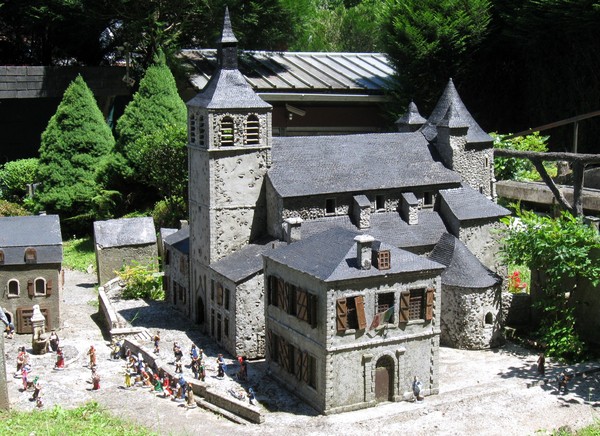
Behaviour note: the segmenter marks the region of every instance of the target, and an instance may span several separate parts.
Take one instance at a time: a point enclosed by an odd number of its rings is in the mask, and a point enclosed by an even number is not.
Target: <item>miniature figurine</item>
[[[206,374],[205,371],[205,366],[203,362],[200,362],[199,370],[199,374],[198,378],[202,381],[203,381],[204,383]]]
[[[96,351],[93,345],[91,345],[89,350],[87,354],[89,355],[89,366],[90,368],[94,368],[96,365]]]
[[[55,369],[59,370],[64,369],[64,354],[62,350],[62,347],[58,347],[57,351],[57,358],[54,369]]]
[[[412,389],[413,387],[413,392],[415,400],[419,402],[423,401],[424,397],[422,395],[422,383],[418,378],[416,375],[414,378]]]
[[[125,375],[125,387],[127,388],[131,388],[132,384],[131,379],[131,373],[126,368]]]
[[[186,388],[187,384],[183,376],[184,375],[180,375],[178,382],[179,387],[178,388],[178,399],[180,400],[184,400],[185,398]]]
[[[26,364],[24,367],[23,365],[21,372],[22,386],[23,386],[22,390],[23,392],[27,390],[28,388],[28,371],[29,373],[28,367]]]
[[[190,352],[190,355],[192,362],[199,359],[198,350],[195,344],[192,344]]]
[[[49,339],[49,343],[50,347],[53,352],[57,352],[59,345],[59,338],[55,331],[53,330],[50,335]]]
[[[187,384],[186,401],[187,399],[187,407],[190,408],[196,407],[196,404],[194,399],[194,395],[193,388],[191,384]]]
[[[540,352],[537,362],[537,372],[542,376],[546,375],[545,374],[545,356],[543,352],[541,354]]]
[[[11,322],[9,322],[5,329],[7,339],[13,339],[15,328],[13,323]]]
[[[148,386],[152,386],[150,379],[150,377],[146,371],[142,371],[141,373],[141,377],[142,385],[148,387]]]
[[[16,361],[16,370],[17,374],[21,371],[27,360],[27,353],[25,347],[26,346],[23,346],[19,348],[19,350]]]
[[[255,398],[255,394],[253,389],[250,387],[248,390],[248,395],[249,403],[252,405],[254,405]]]
[[[41,383],[39,379],[39,376],[36,376],[34,379],[32,384],[34,388],[34,392],[32,396],[31,401],[33,401],[37,400],[40,395],[41,387]]]
[[[572,377],[573,377],[572,372],[573,371],[569,368],[563,372],[561,372],[557,380],[558,382],[558,390],[559,392],[564,391],[565,395],[568,391],[568,384]]]
[[[173,392],[170,386],[170,377],[167,375],[165,375],[163,379],[163,384],[164,396],[167,397],[171,397],[173,396]]]
[[[93,368],[92,371],[92,385],[93,385],[92,389],[95,390],[99,390],[100,388],[100,375],[97,373],[96,368]]]
[[[238,361],[240,364],[240,368],[237,374],[237,376],[238,380],[243,381],[247,381],[247,358],[244,356],[238,356]]]
[[[111,357],[113,360],[117,360],[120,358],[121,352],[121,345],[120,341],[113,341],[111,352]]]
[[[154,353],[159,355],[160,351],[159,345],[160,341],[160,333],[161,332],[157,331],[155,336],[154,337]]]
[[[195,379],[198,379],[200,374],[200,363],[199,359],[194,359],[196,360],[192,360],[191,367]]]
[[[217,361],[218,368],[218,372],[217,377],[219,378],[223,378],[225,374],[226,369],[226,365],[222,354],[218,354]]]
[[[164,390],[163,385],[159,376],[157,375],[159,374],[155,374],[154,377],[154,392],[156,393],[160,393],[164,394]]]

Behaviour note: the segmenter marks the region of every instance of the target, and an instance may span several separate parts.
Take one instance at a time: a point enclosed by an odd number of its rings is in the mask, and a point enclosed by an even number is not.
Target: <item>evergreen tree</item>
[[[166,126],[186,127],[187,119],[187,110],[185,104],[178,94],[174,77],[165,63],[165,59],[161,52],[157,58],[157,62],[148,68],[140,83],[138,91],[134,95],[132,100],[127,106],[123,114],[117,122],[117,128],[118,148],[124,155],[134,169],[143,170],[144,162],[135,161],[141,154],[139,147],[139,139],[145,136],[153,134]]]
[[[81,76],[78,76],[65,91],[63,98],[42,136],[41,141],[38,174],[41,185],[35,199],[39,207],[51,213],[59,213],[62,219],[69,218],[66,222],[68,228],[78,231],[93,218],[93,200],[103,189],[96,181],[96,170],[101,161],[105,160],[114,150],[115,142],[112,133],[96,103],[94,96]]]

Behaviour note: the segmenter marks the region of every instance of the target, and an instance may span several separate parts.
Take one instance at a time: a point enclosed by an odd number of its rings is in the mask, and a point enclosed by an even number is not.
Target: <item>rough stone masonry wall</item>
[[[484,349],[499,345],[502,341],[501,324],[502,319],[501,306],[501,291],[499,287],[484,289],[467,289],[444,285],[442,295],[441,345],[462,349]],[[486,324],[486,314],[491,314],[493,322]]]
[[[506,226],[495,219],[487,223],[481,222],[471,224],[463,223],[459,231],[459,238],[476,257],[482,263],[487,267],[498,274],[503,278],[507,276],[507,271],[506,267],[502,262],[499,255],[501,244],[501,231]]]
[[[264,275],[260,273],[238,286],[233,297],[235,298],[235,320],[232,319],[230,328],[231,333],[235,335],[235,354],[239,356],[245,356],[252,359],[265,357],[265,335],[264,284]]]
[[[158,258],[157,243],[143,245],[121,247],[101,248],[97,247],[96,252],[98,267],[98,279],[100,284],[106,283],[118,275],[114,272],[120,270],[125,265],[129,265],[134,261],[143,265],[148,264],[155,264],[158,271]]]

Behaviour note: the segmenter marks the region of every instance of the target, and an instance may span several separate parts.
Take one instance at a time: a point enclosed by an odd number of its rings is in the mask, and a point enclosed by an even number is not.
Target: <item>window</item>
[[[250,115],[246,121],[246,140],[247,144],[259,144],[259,121],[257,115]]]
[[[332,198],[333,199],[326,199],[325,211],[327,215],[334,215],[336,212],[336,200]]]
[[[380,270],[386,270],[390,269],[390,261],[391,257],[390,250],[379,250],[377,251],[373,250],[372,262],[375,267]]]
[[[336,320],[337,332],[342,333],[349,329],[356,329],[361,330],[366,328],[366,321],[364,307],[364,300],[363,296],[357,296],[353,297],[341,298],[336,301]]]
[[[196,142],[196,116],[195,114],[191,114],[189,118],[189,129],[188,127],[189,135],[189,140],[190,144],[195,144]]]
[[[488,168],[489,166],[489,157],[487,156],[485,156],[484,168]]]
[[[282,369],[294,376],[300,381],[315,389],[317,388],[316,375],[317,362],[316,358],[309,353],[301,350],[297,348],[269,330],[267,330],[267,335],[269,347],[269,355],[271,362],[279,364]]]
[[[36,251],[35,249],[30,247],[25,250],[25,263],[30,264],[36,263]]]
[[[180,258],[179,267],[181,273],[185,274],[187,269],[186,261],[185,257],[181,256]]]
[[[221,135],[221,146],[234,146],[234,125],[232,117],[224,117],[221,121],[221,127],[220,131]]]
[[[384,210],[385,208],[385,196],[383,195],[376,195],[376,210]]]
[[[267,290],[268,304],[279,308],[288,314],[310,324],[312,328],[317,328],[317,309],[318,299],[316,295],[310,293],[304,289],[299,288],[294,285],[287,283],[283,280],[274,276],[269,276],[267,280],[268,288]]]
[[[204,133],[205,135],[204,117],[199,115],[196,123],[197,125],[197,140],[198,144],[204,146],[205,144]]]
[[[217,292],[217,298],[216,303],[219,305],[223,305],[223,287],[221,283],[219,282],[218,281],[216,286]]]
[[[16,309],[16,325],[17,333],[21,334],[28,333],[33,333],[33,326],[31,322],[31,318],[33,314],[33,309],[30,307],[20,307]],[[51,311],[46,308],[40,307],[40,310],[46,321],[45,327],[47,331],[51,330],[52,328],[50,317]]]
[[[46,293],[46,281],[42,278],[37,278],[34,285],[35,295],[45,295]]]
[[[224,320],[224,333],[225,337],[229,338],[229,318],[225,317]]]
[[[216,337],[217,341],[221,341],[222,337],[222,333],[221,329],[222,323],[222,315],[219,313],[217,313],[217,318]]]
[[[165,265],[169,265],[170,263],[170,261],[171,253],[169,249],[166,249],[165,252],[165,257],[164,261]]]
[[[377,307],[376,314],[386,312],[385,318],[380,322],[394,323],[394,311],[395,295],[392,291],[387,293],[383,293],[377,294]]]
[[[488,312],[485,317],[485,324],[488,325],[492,325],[493,323],[493,318],[494,318],[492,313],[490,312]]]
[[[211,280],[211,301],[214,301],[215,295],[215,285],[214,280]]]
[[[412,289],[409,291],[404,291],[401,293],[400,306],[400,323],[405,323],[412,320],[420,320],[431,321],[433,313],[434,288],[428,288],[426,289]]]
[[[215,309],[211,310],[211,334],[214,338],[215,335]]]
[[[225,297],[224,306],[226,310],[229,310],[230,308],[230,290],[231,289],[227,288],[225,290]]]
[[[434,197],[433,193],[429,192],[425,192],[423,195],[423,207],[433,207],[434,201]]]
[[[4,259],[4,251],[0,249],[0,264],[4,264],[5,260]]]
[[[20,288],[19,281],[15,279],[10,279],[12,280],[9,280],[7,285],[8,289],[8,296],[11,297],[15,297],[19,296]]]

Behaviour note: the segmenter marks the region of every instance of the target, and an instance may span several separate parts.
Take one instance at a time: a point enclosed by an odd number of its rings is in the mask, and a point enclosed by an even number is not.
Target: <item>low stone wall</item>
[[[232,399],[218,391],[197,380],[185,380],[191,385],[195,395],[201,397],[207,402],[245,419],[251,422],[259,424],[264,422],[264,416],[260,411]],[[145,349],[133,339],[124,339],[124,349],[129,348],[134,355],[141,354],[147,364],[151,367],[155,367],[167,374],[173,379],[177,379],[180,375],[175,373],[168,367],[164,361]]]
[[[127,327],[126,323],[120,320],[109,299],[107,293],[116,287],[120,287],[120,278],[116,278],[109,281],[104,285],[99,287],[98,292],[99,309],[103,316],[105,321],[105,325],[110,332],[113,329]]]
[[[531,324],[531,307],[532,303],[530,294],[524,293],[520,293],[516,294],[508,292],[502,292],[502,317],[504,326],[523,326]]]

